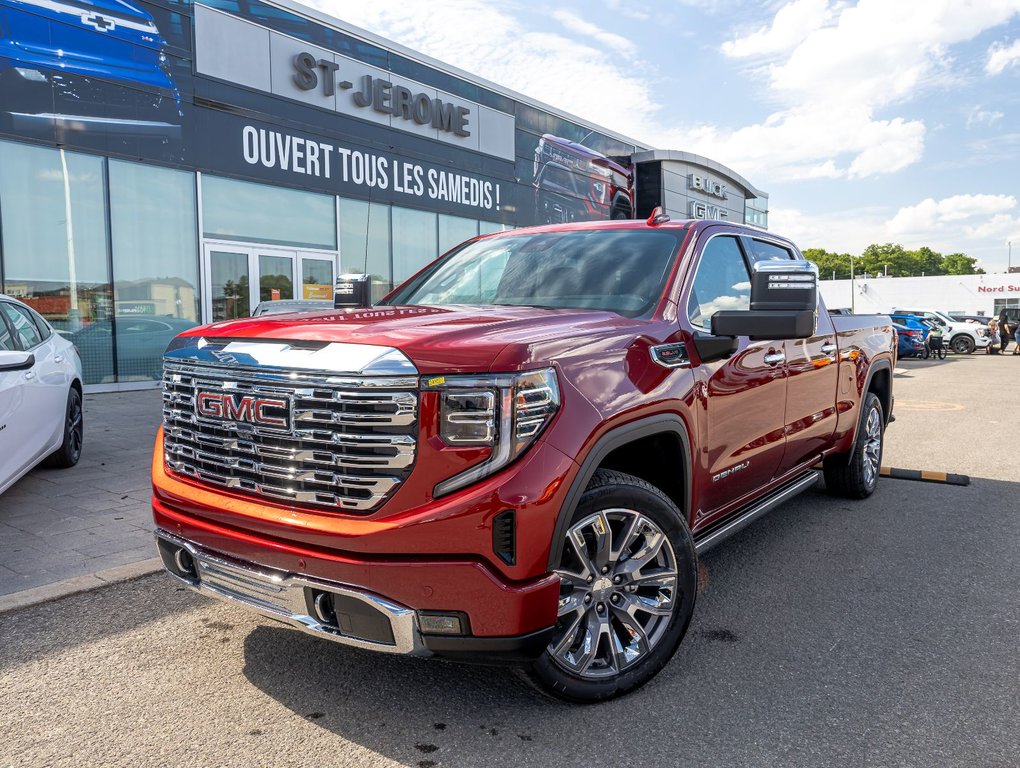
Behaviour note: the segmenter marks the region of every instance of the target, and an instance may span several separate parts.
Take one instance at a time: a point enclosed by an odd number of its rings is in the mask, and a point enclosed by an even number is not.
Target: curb
[[[162,570],[164,565],[159,557],[148,559],[99,571],[93,574],[73,578],[3,596],[0,596],[0,614],[10,611],[26,608],[117,583],[133,580]]]

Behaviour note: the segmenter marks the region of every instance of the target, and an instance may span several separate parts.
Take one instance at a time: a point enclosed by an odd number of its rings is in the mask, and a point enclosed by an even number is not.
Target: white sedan
[[[49,467],[69,467],[76,464],[81,454],[83,435],[81,362],[73,345],[57,333],[39,314],[20,302],[0,294],[0,494],[41,461]]]

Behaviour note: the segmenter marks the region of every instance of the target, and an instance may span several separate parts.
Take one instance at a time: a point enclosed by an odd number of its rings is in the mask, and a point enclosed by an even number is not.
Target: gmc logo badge
[[[196,395],[196,412],[200,418],[287,429],[290,425],[290,403],[289,399],[264,397],[253,395],[245,395],[219,391],[199,391]]]

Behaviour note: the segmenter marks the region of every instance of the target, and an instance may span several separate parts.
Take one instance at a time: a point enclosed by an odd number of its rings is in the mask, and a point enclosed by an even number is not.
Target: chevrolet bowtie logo
[[[113,20],[98,14],[92,14],[86,13],[81,16],[83,24],[91,26],[97,30],[103,32],[111,30],[116,26]]]

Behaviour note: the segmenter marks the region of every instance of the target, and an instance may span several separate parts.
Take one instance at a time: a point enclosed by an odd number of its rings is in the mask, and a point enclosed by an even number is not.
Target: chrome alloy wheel
[[[677,591],[677,562],[673,546],[664,532],[645,515],[630,509],[607,509],[589,516],[574,524],[566,534],[563,559],[556,572],[561,579],[557,629],[548,651],[553,660],[566,671],[587,679],[600,679],[617,675],[644,658],[655,648],[667,630],[676,605]]]
[[[69,400],[67,418],[67,433],[71,458],[76,462],[80,456],[83,442],[83,413],[81,400],[79,396],[73,395]]]
[[[863,468],[865,484],[870,488],[876,481],[880,467],[882,448],[882,418],[880,413],[876,408],[872,408],[868,414],[865,426],[863,461]]]

